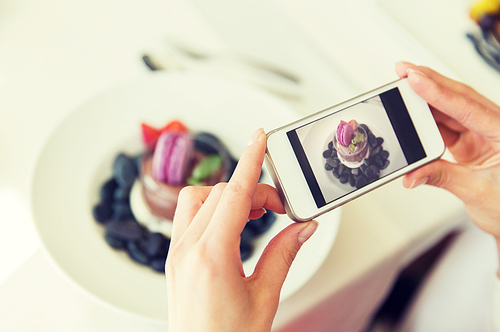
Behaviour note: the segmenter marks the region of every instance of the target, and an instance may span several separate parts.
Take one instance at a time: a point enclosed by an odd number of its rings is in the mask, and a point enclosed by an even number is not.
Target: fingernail
[[[409,73],[414,73],[418,75],[425,76],[423,77],[428,77],[425,73],[421,72],[421,71],[410,68],[408,68],[407,71],[407,75],[411,74]]]
[[[413,65],[412,63],[405,61],[398,61],[397,60],[396,65]]]
[[[261,136],[264,131],[263,132],[263,128],[259,128],[253,133],[249,140],[248,145],[251,145],[257,142]]]
[[[429,179],[429,176],[419,179],[415,179],[410,186],[409,189],[412,189],[427,183]]]
[[[298,235],[298,240],[301,246],[304,242],[305,242],[313,235],[316,230],[318,226],[318,222],[314,220],[313,220],[309,222],[308,225],[303,228]]]

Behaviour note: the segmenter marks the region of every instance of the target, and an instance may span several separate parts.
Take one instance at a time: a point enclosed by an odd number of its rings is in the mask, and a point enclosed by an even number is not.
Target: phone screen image
[[[319,208],[398,170],[403,168],[426,157],[426,154],[398,88],[397,87],[353,105],[318,119],[287,132],[287,136],[318,209]]]

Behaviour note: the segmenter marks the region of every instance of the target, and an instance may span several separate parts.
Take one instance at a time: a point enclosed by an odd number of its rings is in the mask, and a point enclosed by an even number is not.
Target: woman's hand
[[[313,234],[317,227],[317,222],[295,223],[287,227],[270,242],[259,261],[252,276],[245,277],[240,256],[240,235],[249,218],[259,218],[267,208],[281,214],[285,212],[275,189],[267,185],[258,183],[266,147],[266,135],[261,129],[254,133],[248,145],[243,152],[237,167],[230,181],[226,184],[219,184],[213,187],[187,187],[181,191],[175,216],[171,245],[166,265],[166,273],[168,294],[169,328],[170,332],[187,331],[201,332],[206,331],[269,331],[278,306],[280,291],[289,269],[301,245]]]
[[[500,246],[500,107],[495,104],[469,87],[459,82],[449,79],[426,67],[416,66],[409,63],[398,63],[395,68],[400,77],[407,77],[411,86],[430,106],[446,146],[452,154],[457,163],[451,163],[444,160],[439,160],[414,171],[406,175],[403,180],[404,185],[409,188],[425,183],[446,189],[463,201],[470,216],[480,228],[493,235]]]

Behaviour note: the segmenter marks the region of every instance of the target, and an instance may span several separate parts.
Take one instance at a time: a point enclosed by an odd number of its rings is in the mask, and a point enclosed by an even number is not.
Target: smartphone
[[[289,217],[296,222],[307,221],[338,207],[358,197],[423,165],[440,158],[445,149],[445,145],[426,101],[412,90],[406,78],[403,78],[340,104],[326,109],[267,133],[266,164]]]

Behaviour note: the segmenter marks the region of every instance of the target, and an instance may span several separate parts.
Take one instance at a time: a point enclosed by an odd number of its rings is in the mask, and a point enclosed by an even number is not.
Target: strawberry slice
[[[145,123],[141,123],[142,133],[142,139],[143,143],[146,147],[150,148],[154,147],[161,133],[161,130],[155,128]]]
[[[165,126],[161,129],[161,132],[168,131],[179,133],[183,133],[188,132],[188,128],[181,122],[177,120],[174,120],[170,122]]]
[[[358,125],[357,121],[353,119],[354,120],[350,120],[349,123],[350,124],[351,124],[354,130],[357,130]]]

